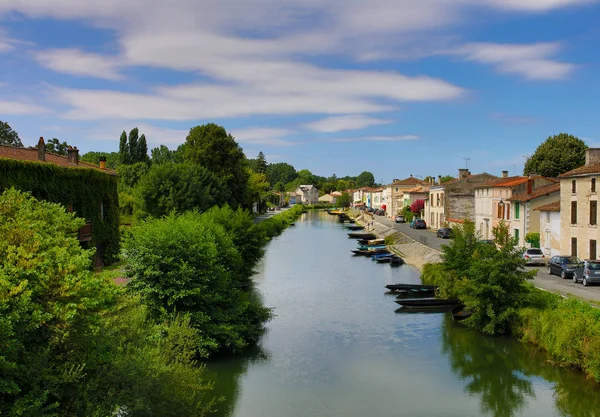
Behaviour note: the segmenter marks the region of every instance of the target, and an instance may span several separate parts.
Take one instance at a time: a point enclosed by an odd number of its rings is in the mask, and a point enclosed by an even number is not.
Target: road
[[[527,269],[537,269],[537,274],[533,281],[534,285],[539,288],[557,293],[566,296],[570,295],[588,300],[600,302],[600,286],[585,287],[580,283],[575,283],[570,279],[563,280],[559,276],[547,274],[546,267],[527,267]],[[441,251],[443,244],[447,244],[449,240],[438,238],[435,231],[428,229],[411,229],[408,223],[396,223],[391,219],[381,216],[373,216],[374,220],[389,227],[392,227],[418,242],[420,242],[433,249]]]

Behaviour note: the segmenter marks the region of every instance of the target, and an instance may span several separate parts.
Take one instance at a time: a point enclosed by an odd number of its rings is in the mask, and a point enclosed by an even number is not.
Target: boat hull
[[[395,302],[405,308],[428,309],[449,308],[453,308],[461,305],[460,301],[456,299],[424,299],[419,298],[415,299],[406,299],[396,300]]]
[[[419,289],[424,289],[433,290],[437,289],[437,286],[430,285],[416,284],[389,284],[384,286],[390,290],[400,290]]]
[[[363,239],[371,239],[376,237],[376,235],[368,233],[348,233],[348,237],[350,238]]]

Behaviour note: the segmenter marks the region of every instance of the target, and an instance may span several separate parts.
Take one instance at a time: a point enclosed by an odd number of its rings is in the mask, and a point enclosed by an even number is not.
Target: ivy
[[[0,158],[0,193],[12,187],[21,190],[30,192],[35,198],[61,204],[67,207],[71,206],[76,215],[92,222],[93,231],[92,246],[104,248],[104,262],[110,264],[116,260],[119,252],[120,239],[119,230],[119,211],[117,187],[118,177],[95,169],[79,167],[64,167],[47,163],[6,159]],[[103,209],[101,214],[101,201]]]

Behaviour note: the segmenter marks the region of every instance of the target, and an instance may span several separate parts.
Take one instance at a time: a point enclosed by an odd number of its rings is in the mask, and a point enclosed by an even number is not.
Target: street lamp
[[[505,203],[503,202],[502,197],[500,201],[498,204],[499,207],[503,207]]]

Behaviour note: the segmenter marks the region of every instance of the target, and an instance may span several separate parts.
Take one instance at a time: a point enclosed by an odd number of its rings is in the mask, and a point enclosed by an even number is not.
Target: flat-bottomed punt
[[[346,229],[354,231],[360,230],[364,230],[365,227],[360,225],[348,225],[347,224]]]
[[[391,284],[385,285],[386,288],[393,291],[398,290],[420,289],[423,289],[436,290],[438,286],[419,284],[402,284],[398,283],[400,284]]]
[[[376,235],[371,233],[366,233],[355,232],[351,233],[348,233],[348,237],[350,238],[361,239],[372,239],[376,237]]]
[[[456,299],[448,299],[426,298],[415,298],[413,299],[404,299],[396,300],[395,302],[405,308],[429,309],[430,308],[434,309],[443,308],[453,308],[461,305],[460,301]]]
[[[464,320],[472,315],[471,311],[465,310],[465,308],[463,304],[452,309],[451,312],[454,320],[456,321],[460,321]]]

